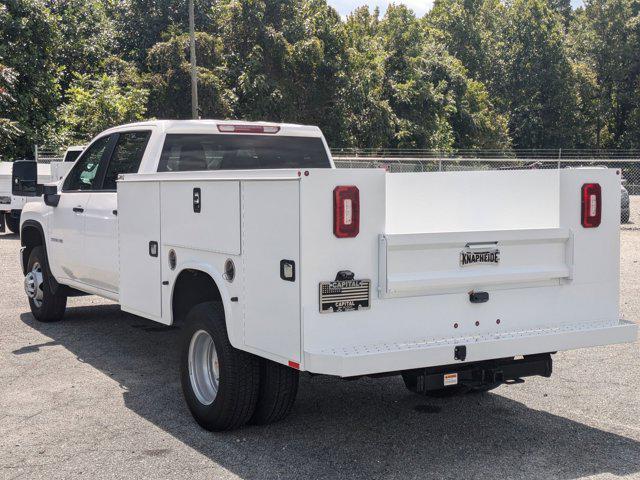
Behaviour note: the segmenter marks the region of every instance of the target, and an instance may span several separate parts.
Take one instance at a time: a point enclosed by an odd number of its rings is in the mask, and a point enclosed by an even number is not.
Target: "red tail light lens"
[[[601,222],[601,186],[596,183],[583,184],[581,195],[582,202],[581,209],[581,223],[584,228],[594,228],[599,226]]]
[[[360,214],[359,191],[356,186],[339,186],[334,189],[333,195],[334,203],[334,235],[339,238],[352,238],[357,236],[359,232],[359,218]]]

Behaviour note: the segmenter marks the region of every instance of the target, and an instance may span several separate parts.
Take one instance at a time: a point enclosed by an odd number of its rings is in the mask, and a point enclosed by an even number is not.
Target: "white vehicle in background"
[[[402,375],[407,389],[427,396],[488,390],[532,375],[551,376],[553,352],[636,340],[637,324],[619,319],[619,277],[620,170],[598,169],[389,173],[381,169],[335,169],[320,129],[298,125],[223,121],[151,121],[108,129],[93,140],[60,185],[37,185],[34,164],[20,163],[14,169],[14,193],[44,197],[25,206],[21,226],[21,255],[27,295],[33,316],[42,322],[62,319],[68,295],[94,294],[119,302],[123,310],[182,330],[181,376],[185,399],[196,421],[206,429],[219,430],[278,421],[290,412],[296,395],[300,371],[344,377]]]
[[[13,196],[11,184],[13,162],[0,162],[0,232],[5,232],[5,226],[13,233],[18,233],[19,229],[21,212],[28,198],[23,196]],[[62,180],[70,170],[76,160],[83,151],[84,146],[70,146],[66,151],[61,161],[53,161],[49,163],[38,163],[38,182],[43,183],[56,182]]]
[[[67,148],[61,161],[53,161],[50,163],[51,167],[51,181],[56,182],[62,180],[70,170],[73,165],[84,149],[84,146],[71,146]]]
[[[12,194],[12,170],[14,162],[0,162],[0,232],[5,232],[5,227],[13,233],[19,233],[20,218],[21,212],[24,206],[29,199],[23,196],[17,196]],[[37,164],[37,168],[38,182],[46,183],[51,181],[51,167],[47,164]]]

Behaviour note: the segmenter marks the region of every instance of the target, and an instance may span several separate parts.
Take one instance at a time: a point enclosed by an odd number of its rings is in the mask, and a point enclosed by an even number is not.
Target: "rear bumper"
[[[611,344],[633,342],[637,339],[638,324],[620,319],[619,321],[581,323],[523,331],[488,334],[475,336],[378,344],[328,348],[304,352],[304,369],[311,372],[345,377],[390,372],[452,364],[456,362],[454,355],[454,348],[463,344],[466,348],[466,357],[464,363],[556,351],[560,351]]]

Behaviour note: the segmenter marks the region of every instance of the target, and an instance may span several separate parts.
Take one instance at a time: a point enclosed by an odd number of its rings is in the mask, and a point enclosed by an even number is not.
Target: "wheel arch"
[[[45,257],[48,265],[48,255],[46,243],[46,239],[42,225],[38,222],[34,220],[27,220],[22,223],[20,231],[21,251],[21,261],[23,274],[26,274],[27,265],[32,249],[38,246],[43,246]]]
[[[232,302],[221,273],[208,264],[191,263],[180,265],[180,271],[175,277],[172,287],[170,300],[171,324],[177,326],[183,324],[190,309],[197,304],[210,301],[220,301],[223,307],[228,334],[231,344],[237,348],[238,344],[235,333],[232,311]]]

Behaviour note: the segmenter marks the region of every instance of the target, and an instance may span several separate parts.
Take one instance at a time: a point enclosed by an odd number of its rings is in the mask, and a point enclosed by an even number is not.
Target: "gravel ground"
[[[638,343],[561,353],[554,357],[554,374],[551,379],[533,378],[520,385],[500,387],[492,393],[445,400],[426,399],[406,392],[399,378],[368,379],[346,382],[330,378],[302,376],[298,398],[291,416],[283,422],[267,427],[248,427],[231,433],[215,434],[204,431],[194,423],[182,399],[176,365],[177,331],[121,312],[116,305],[91,297],[72,299],[65,322],[39,325],[31,316],[24,296],[17,258],[19,243],[15,236],[0,235],[0,413],[0,478],[283,478],[532,478],[640,478],[640,378]],[[637,214],[622,232],[622,311],[626,319],[640,319],[640,225]],[[634,197],[634,211],[640,213],[640,203]]]

